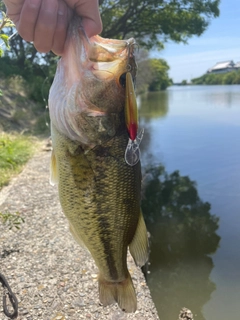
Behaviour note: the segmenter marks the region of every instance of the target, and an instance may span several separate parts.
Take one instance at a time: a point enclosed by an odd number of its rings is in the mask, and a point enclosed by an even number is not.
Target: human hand
[[[63,51],[66,38],[68,25],[70,21],[74,11],[80,16],[82,17],[82,23],[88,37],[90,37],[101,32],[102,26],[98,8],[98,0],[3,0],[7,8],[7,14],[11,20],[15,23],[18,32],[25,41],[33,41],[34,45],[39,52],[47,52],[51,50],[56,54],[61,55]]]

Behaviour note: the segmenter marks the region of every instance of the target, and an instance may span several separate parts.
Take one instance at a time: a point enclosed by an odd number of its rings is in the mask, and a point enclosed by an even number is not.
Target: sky
[[[175,83],[184,80],[190,81],[191,79],[203,75],[208,69],[212,67],[218,62],[230,60],[236,62],[240,61],[240,0],[221,0],[220,7],[220,16],[217,18],[212,20],[210,25],[201,37],[193,37],[189,39],[187,45],[170,42],[165,44],[165,49],[161,51],[152,51],[149,56],[156,58],[161,58],[165,59],[170,67],[169,75]]]

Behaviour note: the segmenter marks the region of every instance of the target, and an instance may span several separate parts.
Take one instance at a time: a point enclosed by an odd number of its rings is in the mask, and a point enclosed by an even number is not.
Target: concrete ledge
[[[139,319],[144,320],[159,319],[141,270],[136,267],[130,256],[128,259],[129,267],[137,294],[138,304],[138,309],[135,314],[125,314],[115,305],[104,308],[99,304],[97,282],[97,270],[89,253],[79,247],[72,238],[68,230],[68,224],[65,217],[61,211],[56,188],[49,185],[49,171],[50,153],[42,150],[31,159],[21,174],[13,180],[11,184],[0,192],[0,212],[8,211],[12,213],[19,212],[25,220],[19,231],[11,231],[0,223],[0,255],[1,265],[0,270],[5,276],[19,301],[19,315],[17,319],[25,320],[104,319],[118,320],[123,319]],[[2,307],[0,303],[0,320],[7,320],[2,311]],[[2,288],[0,288],[0,301],[2,296]]]

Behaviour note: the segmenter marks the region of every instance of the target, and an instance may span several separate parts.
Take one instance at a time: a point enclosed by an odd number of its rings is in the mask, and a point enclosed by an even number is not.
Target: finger
[[[102,29],[102,23],[100,17],[101,16],[97,17],[96,16],[95,20],[89,19],[91,18],[84,17],[82,18],[82,22],[84,29],[86,33],[89,38],[100,33],[101,33]]]
[[[73,9],[74,9],[79,16],[83,18],[82,22],[88,37],[98,34],[102,31],[102,22],[100,16],[98,4],[98,0],[65,0],[68,5]]]
[[[66,4],[63,0],[59,0],[58,12],[57,21],[56,27],[53,40],[52,51],[57,55],[61,55],[63,51],[66,38],[67,34],[67,29],[68,25],[71,15],[72,10],[68,8]]]
[[[37,21],[35,28],[34,39],[34,45],[39,52],[47,52],[51,50],[53,43],[53,39],[57,23],[58,11],[58,1],[56,0],[42,0],[42,2]]]
[[[76,5],[75,9],[78,15],[82,17],[82,20],[83,26],[88,37],[98,34],[102,31],[102,22],[100,16],[98,2],[98,0],[90,0],[92,1],[86,0],[88,1],[83,1],[78,5]]]
[[[23,6],[24,0],[18,0],[17,3],[7,0],[3,0],[3,1],[5,4],[7,11],[7,16],[13,21],[15,25],[19,22],[20,16],[21,11]]]
[[[18,32],[24,40],[29,41],[33,41],[34,37],[34,31],[38,16],[41,5],[42,0],[26,0],[23,5],[21,12],[19,21],[15,24],[18,30]]]

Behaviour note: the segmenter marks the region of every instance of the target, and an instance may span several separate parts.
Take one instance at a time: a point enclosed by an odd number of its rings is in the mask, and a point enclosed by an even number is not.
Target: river
[[[140,126],[146,130],[141,145],[143,170],[143,210],[151,236],[151,244],[150,263],[147,277],[149,286],[161,320],[176,320],[181,307],[190,308],[196,320],[240,320],[240,150],[240,86],[171,86],[167,91],[147,94],[138,98],[140,118]]]

